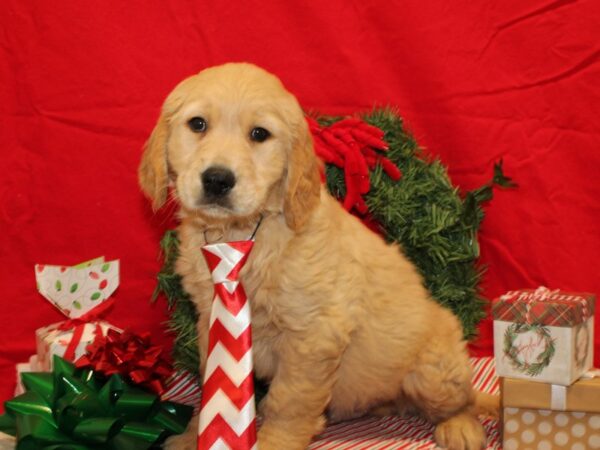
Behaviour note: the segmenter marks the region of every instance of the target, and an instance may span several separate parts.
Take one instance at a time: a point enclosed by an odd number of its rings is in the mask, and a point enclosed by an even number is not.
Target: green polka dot
[[[96,292],[92,294],[90,298],[92,299],[90,300],[97,300],[101,297],[101,293],[100,292]]]
[[[78,289],[78,283],[74,283],[70,288],[70,292],[73,293]]]
[[[55,286],[56,290],[60,292],[62,289],[62,284],[60,280],[57,280],[55,284]]]
[[[104,264],[101,268],[102,273],[103,272],[107,272],[108,271],[110,267],[110,263],[108,263]]]
[[[73,300],[73,305],[75,309],[81,309],[82,307],[80,302],[76,300],[74,302]]]

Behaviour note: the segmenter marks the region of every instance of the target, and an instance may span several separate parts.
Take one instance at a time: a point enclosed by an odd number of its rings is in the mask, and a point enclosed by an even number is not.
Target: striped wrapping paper
[[[426,450],[438,448],[433,441],[433,426],[425,420],[413,417],[409,418],[403,418],[390,416],[381,418],[368,417],[340,423],[328,427],[313,443],[308,449],[313,450],[400,450]],[[498,379],[495,373],[495,366],[493,357],[472,358],[471,362],[473,366],[473,384],[476,390],[494,394],[499,394],[499,386]],[[483,423],[488,437],[488,445],[487,450],[501,450],[501,440],[495,420],[485,419]]]
[[[186,371],[177,371],[167,382],[167,389],[161,396],[161,400],[166,401],[170,401],[187,405],[195,408],[194,414],[198,414],[199,410],[201,395],[201,389],[199,384],[198,377],[193,375]]]

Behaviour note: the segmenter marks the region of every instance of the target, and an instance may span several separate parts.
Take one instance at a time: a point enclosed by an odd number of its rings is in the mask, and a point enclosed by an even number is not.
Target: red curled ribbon
[[[385,173],[393,180],[397,182],[401,177],[400,169],[390,160],[383,155],[389,148],[384,139],[384,131],[357,118],[346,118],[326,127],[321,127],[317,121],[308,116],[307,120],[314,142],[315,153],[326,163],[332,164],[344,170],[346,193],[343,203],[344,208],[349,211],[355,209],[361,214],[368,213],[367,206],[362,196],[370,191],[369,170],[373,170],[379,164]]]
[[[114,301],[113,299],[108,299],[96,307],[85,314],[75,319],[70,319],[60,323],[57,329],[61,331],[65,331],[73,329],[73,335],[70,340],[65,351],[63,358],[68,361],[73,361],[75,357],[75,352],[81,340],[86,324],[92,322],[97,322],[102,314],[104,314],[112,305]],[[103,334],[102,329],[99,324],[96,323],[95,330],[95,335],[96,337]]]
[[[166,358],[162,346],[151,345],[149,332],[141,334],[135,334],[129,331],[120,332],[110,328],[106,335],[97,334],[94,340],[87,348],[88,353],[77,360],[74,365],[79,368],[90,368],[107,376],[114,374],[119,374],[134,383],[149,389],[158,395],[162,395],[166,388],[167,380],[173,373],[173,368]]]

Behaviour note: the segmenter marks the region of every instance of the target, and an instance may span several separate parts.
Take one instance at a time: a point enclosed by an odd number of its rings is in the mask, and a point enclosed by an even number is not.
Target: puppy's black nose
[[[233,173],[231,170],[221,167],[216,166],[206,169],[201,175],[201,179],[206,197],[207,196],[216,198],[225,196],[234,186],[236,181]]]

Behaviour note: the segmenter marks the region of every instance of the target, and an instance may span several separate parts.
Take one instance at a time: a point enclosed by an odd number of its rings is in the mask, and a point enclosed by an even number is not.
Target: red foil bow
[[[314,142],[315,152],[323,161],[344,169],[346,188],[346,195],[343,202],[344,208],[349,211],[354,207],[361,215],[368,212],[367,206],[362,196],[370,191],[369,171],[380,165],[386,174],[395,181],[400,179],[401,173],[398,167],[381,153],[388,150],[388,144],[383,140],[384,132],[380,129],[370,125],[358,118],[347,118],[339,121],[327,127],[321,127],[316,120],[309,117],[307,119]]]
[[[94,340],[87,348],[88,353],[80,358],[75,363],[76,367],[80,368],[84,367],[93,369],[107,376],[114,374],[119,374],[134,383],[149,389],[160,396],[166,389],[166,382],[173,372],[173,368],[164,355],[163,346],[151,345],[149,332],[141,334],[135,334],[129,331],[120,332],[111,328],[105,337],[97,334]]]

